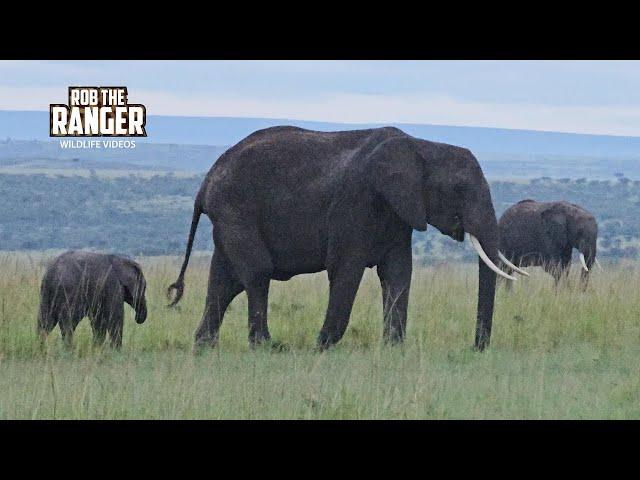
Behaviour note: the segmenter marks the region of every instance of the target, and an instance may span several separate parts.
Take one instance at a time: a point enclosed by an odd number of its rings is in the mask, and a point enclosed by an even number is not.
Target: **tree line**
[[[77,176],[18,175],[0,174],[0,197],[2,201],[0,212],[0,250],[21,250],[40,251],[52,249],[86,248],[135,255],[170,255],[183,253],[189,228],[194,198],[205,174],[183,177],[165,174],[146,177],[133,175],[111,178],[93,173],[89,177]],[[599,224],[599,256],[614,258],[637,258],[640,251],[640,183],[620,175],[615,180],[555,179],[544,177],[526,181],[495,180],[490,182],[497,216],[514,203],[527,197],[537,200],[566,200],[582,205],[594,214]],[[414,232],[414,257],[427,264],[451,259],[471,260],[474,255],[471,249],[442,235],[430,226],[426,233]],[[199,228],[195,248],[199,250],[211,250],[212,244],[210,228]]]

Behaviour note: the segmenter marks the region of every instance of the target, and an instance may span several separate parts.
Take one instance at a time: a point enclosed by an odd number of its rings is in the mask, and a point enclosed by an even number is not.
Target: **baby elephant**
[[[146,320],[147,308],[145,296],[146,284],[141,268],[136,262],[119,256],[82,251],[70,251],[59,256],[48,267],[44,275],[41,286],[38,320],[38,332],[42,340],[58,323],[66,346],[71,346],[73,333],[79,322],[86,316],[90,318],[93,334],[94,344],[102,346],[108,331],[111,346],[118,348],[122,345],[122,337],[125,301],[135,309],[135,321],[140,324]]]

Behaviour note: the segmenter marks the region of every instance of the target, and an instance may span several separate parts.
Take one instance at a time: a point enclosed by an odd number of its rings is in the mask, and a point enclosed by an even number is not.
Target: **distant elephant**
[[[94,343],[98,345],[103,344],[107,333],[109,332],[110,344],[118,349],[122,343],[122,337],[125,301],[135,309],[135,321],[141,325],[147,318],[147,308],[145,295],[146,283],[141,267],[135,261],[118,256],[82,251],[71,251],[59,255],[46,269],[41,285],[38,321],[38,331],[42,339],[58,324],[64,341],[67,346],[71,345],[73,333],[78,324],[85,316],[89,317],[92,326]]]
[[[541,266],[553,276],[557,285],[562,276],[568,274],[574,247],[580,252],[580,259],[582,266],[581,282],[582,288],[587,288],[589,272],[596,259],[597,236],[598,230],[597,223],[593,215],[582,207],[565,201],[549,202],[539,202],[528,199],[521,201],[507,209],[499,220],[500,238],[500,248],[504,255],[516,265],[525,266]]]
[[[242,291],[247,291],[248,303],[249,344],[253,345],[270,339],[267,323],[267,301],[270,279],[287,280],[295,275],[327,270],[331,288],[325,320],[317,340],[319,349],[324,349],[338,342],[346,330],[355,296],[365,268],[376,266],[383,292],[384,340],[392,342],[402,341],[405,334],[412,261],[411,237],[414,229],[424,231],[429,223],[457,241],[463,241],[466,232],[480,257],[478,304],[475,346],[482,351],[489,343],[493,313],[496,273],[512,279],[495,266],[498,259],[498,228],[489,186],[474,155],[468,149],[418,139],[392,127],[336,132],[321,132],[286,126],[258,130],[227,150],[210,169],[196,197],[184,261],[177,281],[167,289],[169,298],[174,292],[172,306],[181,299],[184,288],[184,277],[200,215],[204,212],[212,222],[215,249],[211,263],[204,315],[195,335],[195,345],[216,345],[224,313],[232,299]]]

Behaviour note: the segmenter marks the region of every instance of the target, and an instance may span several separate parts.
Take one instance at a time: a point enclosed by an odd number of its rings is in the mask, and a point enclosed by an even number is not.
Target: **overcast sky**
[[[128,87],[130,102],[146,104],[149,115],[245,116],[344,122],[400,122],[512,128],[587,133],[640,136],[640,62],[610,61],[569,62],[565,61],[260,61],[76,61],[72,62],[0,61],[0,110],[48,110],[49,103],[66,103],[68,85],[123,85]]]

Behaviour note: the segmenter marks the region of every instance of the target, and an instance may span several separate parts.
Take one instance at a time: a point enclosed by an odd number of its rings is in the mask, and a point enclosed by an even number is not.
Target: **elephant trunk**
[[[585,240],[583,239],[576,247],[580,253],[581,259],[581,286],[583,290],[588,286],[589,274],[595,262],[596,254],[596,239]]]
[[[466,232],[476,238],[480,247],[478,263],[478,292],[477,315],[475,342],[475,348],[480,351],[484,350],[490,343],[496,284],[496,273],[493,267],[500,263],[498,251],[499,245],[499,232],[494,210],[489,196],[489,201],[474,205],[473,212],[465,216],[464,228]],[[486,255],[484,260],[481,255],[482,251]]]
[[[576,247],[580,253],[584,256],[585,263],[588,269],[590,270],[595,261],[596,253],[596,244],[595,240],[584,241],[584,240],[579,243],[580,244]]]
[[[139,324],[141,324],[145,322],[147,318],[147,307],[146,300],[147,299],[143,298],[138,302],[137,307],[135,313],[135,321]]]
[[[53,329],[54,323],[51,314],[51,306],[47,295],[42,295],[38,312],[37,321],[37,332],[38,336],[42,339]]]
[[[478,292],[477,315],[475,342],[475,348],[480,351],[484,350],[489,345],[491,335],[495,293],[497,275],[487,264],[487,263],[480,258],[478,260]],[[485,253],[494,264],[498,263],[498,248],[497,241],[484,238],[480,243]]]

